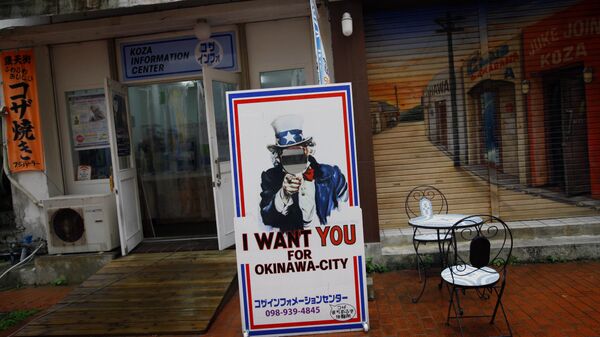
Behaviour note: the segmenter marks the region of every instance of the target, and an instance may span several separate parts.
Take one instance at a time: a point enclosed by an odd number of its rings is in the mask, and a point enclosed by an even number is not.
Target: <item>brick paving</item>
[[[600,261],[509,266],[508,283],[503,301],[515,336],[579,337],[600,336]],[[403,270],[374,275],[376,299],[369,302],[371,329],[368,333],[358,332],[328,334],[332,336],[348,337],[435,336],[459,336],[455,322],[450,326],[445,325],[445,317],[448,305],[448,294],[445,288],[438,290],[437,279],[429,283],[421,300],[417,305],[410,302],[411,295],[417,292],[420,286],[416,272],[411,270]],[[11,304],[28,303],[40,309],[40,305],[34,298],[45,299],[44,305],[50,306],[64,296],[69,289],[60,287],[50,287],[0,292],[0,310],[11,309]],[[235,294],[217,317],[206,336],[215,337],[241,337],[238,294]],[[507,332],[503,319],[499,315],[495,325],[490,325],[486,320],[478,319],[465,320],[465,336],[496,336]],[[464,304],[465,314],[488,309],[489,301],[481,301],[468,294]]]
[[[25,321],[27,322],[42,314],[44,309],[48,308],[55,304],[68,294],[75,287],[67,286],[46,286],[42,287],[33,287],[7,290],[5,291],[0,291],[0,312],[7,312],[16,310],[35,309],[39,309],[41,312]],[[20,327],[16,326],[4,331],[0,331],[0,337],[9,336]]]
[[[0,291],[0,312],[5,312],[20,309],[46,309],[58,302],[71,291],[75,287],[67,286],[45,286],[43,287],[32,287]]]

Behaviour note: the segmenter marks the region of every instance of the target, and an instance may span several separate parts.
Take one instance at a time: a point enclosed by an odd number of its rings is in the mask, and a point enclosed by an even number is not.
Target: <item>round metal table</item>
[[[462,219],[469,217],[467,214],[435,214],[429,217],[420,216],[409,219],[408,224],[414,228],[434,230],[437,236],[437,240],[431,240],[431,242],[437,241],[442,270],[444,268],[443,253],[444,247],[443,242],[449,240],[443,239],[450,235],[449,232],[454,225]],[[471,217],[468,221],[464,221],[457,225],[456,228],[465,228],[475,226],[483,221],[480,217]],[[422,288],[418,296],[412,299],[413,303],[418,302],[424,291],[427,280],[427,275],[426,268],[424,268],[424,279]],[[415,245],[415,252],[418,256],[417,247]],[[441,281],[439,286],[441,289]]]

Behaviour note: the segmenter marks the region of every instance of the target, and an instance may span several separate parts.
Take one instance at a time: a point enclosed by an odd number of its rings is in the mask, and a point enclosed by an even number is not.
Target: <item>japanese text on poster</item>
[[[352,105],[350,84],[295,87],[289,88],[231,92],[227,93],[235,207],[235,230],[242,319],[242,329],[249,335],[279,335],[364,329],[368,324],[368,310],[365,293],[364,250],[362,216],[359,206]]]
[[[68,97],[72,139],[75,150],[79,150],[109,147],[108,130],[108,121],[106,117],[106,113],[105,98],[103,93],[91,93],[87,94],[71,93]]]

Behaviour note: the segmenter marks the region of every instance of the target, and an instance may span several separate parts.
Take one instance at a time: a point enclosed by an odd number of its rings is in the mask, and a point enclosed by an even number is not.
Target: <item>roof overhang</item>
[[[123,15],[112,14],[112,16],[99,18],[54,23],[50,20],[45,23],[41,17],[38,25],[7,28],[0,30],[0,49],[11,49],[53,44],[69,43],[150,34],[173,31],[192,30],[198,19],[205,19],[212,26],[264,21],[297,17],[310,15],[309,2],[304,0],[253,0],[212,4],[186,8],[181,8]]]

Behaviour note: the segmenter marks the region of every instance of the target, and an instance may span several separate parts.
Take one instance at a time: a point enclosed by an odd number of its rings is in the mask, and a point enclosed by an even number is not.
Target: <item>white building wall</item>
[[[46,238],[45,229],[43,222],[42,208],[35,203],[22,192],[13,186],[12,188],[13,206],[17,227],[24,227],[24,235],[32,235],[34,239],[39,238]],[[38,200],[48,198],[47,180],[43,172],[37,171],[21,172],[14,175],[13,176],[21,186]]]
[[[290,19],[252,23],[246,24],[246,32],[251,89],[260,88],[260,72],[282,70],[296,68],[303,68],[307,84],[314,84],[314,57],[307,51],[314,50],[309,17],[303,17]]]
[[[104,78],[110,77],[108,40],[95,41],[58,45],[52,47],[52,64],[54,71],[54,80],[58,114],[58,125],[62,148],[62,159],[66,190],[64,194],[101,194],[110,192],[108,179],[103,179],[84,181],[76,181],[75,177],[76,173],[73,163],[73,153],[66,96],[66,92],[88,89],[104,89]]]
[[[61,160],[56,160],[61,157],[60,145],[56,119],[56,113],[51,65],[49,48],[45,46],[35,48],[35,53],[38,90],[38,96],[40,103],[40,116],[42,132],[44,144],[44,152],[46,164],[46,172],[47,188],[49,196],[63,195],[65,191],[62,170]]]

